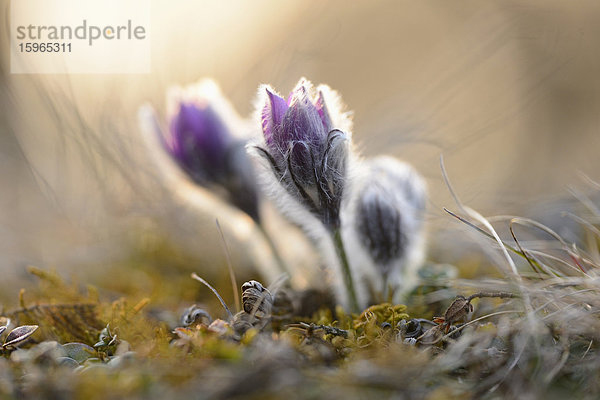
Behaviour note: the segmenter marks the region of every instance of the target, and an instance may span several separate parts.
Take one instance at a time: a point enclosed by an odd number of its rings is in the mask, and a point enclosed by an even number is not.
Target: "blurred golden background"
[[[15,297],[18,290],[7,283],[25,276],[24,266],[31,265],[99,277],[107,266],[122,263],[124,280],[146,279],[126,268],[140,250],[154,254],[153,262],[167,271],[181,265],[208,275],[224,275],[225,258],[214,220],[222,220],[235,266],[242,269],[260,245],[251,241],[252,232],[236,212],[200,195],[199,205],[186,204],[161,182],[159,167],[140,140],[137,109],[147,101],[164,115],[166,89],[172,84],[190,84],[205,76],[215,78],[242,116],[251,115],[258,85],[266,82],[286,94],[301,76],[336,89],[354,115],[354,140],[363,155],[389,154],[408,160],[426,177],[430,190],[429,212],[430,248],[440,247],[440,232],[458,227],[440,208],[454,205],[440,175],[439,158],[442,153],[451,179],[462,200],[485,215],[526,213],[544,201],[568,197],[567,186],[581,184],[580,171],[597,180],[600,163],[600,2],[589,0],[567,2],[560,0],[514,1],[265,1],[150,1],[152,19],[149,36],[152,44],[152,73],[144,75],[10,75],[8,32],[8,0],[3,0],[0,77],[0,260],[2,297]],[[287,256],[310,268],[315,261],[298,259],[307,247],[288,243],[299,234],[288,228],[278,236]]]

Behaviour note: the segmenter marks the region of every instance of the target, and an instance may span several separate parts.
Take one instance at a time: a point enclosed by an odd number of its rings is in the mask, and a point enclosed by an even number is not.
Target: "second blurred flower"
[[[186,88],[174,87],[167,94],[167,114],[168,128],[161,136],[162,143],[175,162],[183,169],[194,182],[204,187],[225,189],[227,200],[258,221],[258,202],[252,166],[244,149],[246,141],[233,131],[244,129],[242,120],[230,104],[223,96],[217,85],[212,80],[205,80]]]

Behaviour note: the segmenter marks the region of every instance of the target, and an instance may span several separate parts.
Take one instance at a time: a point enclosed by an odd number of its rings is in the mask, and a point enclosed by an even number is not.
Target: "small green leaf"
[[[60,357],[56,360],[59,365],[63,366],[67,366],[74,369],[75,368],[79,367],[79,363],[74,359],[70,357]]]
[[[87,359],[96,355],[95,349],[88,345],[82,343],[78,343],[74,342],[75,343],[69,343],[62,345],[63,349],[64,349],[68,357],[69,357],[80,363],[84,362]]]

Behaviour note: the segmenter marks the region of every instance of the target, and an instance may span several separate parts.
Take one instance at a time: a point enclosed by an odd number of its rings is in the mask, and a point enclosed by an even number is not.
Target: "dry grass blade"
[[[445,335],[438,340],[446,340],[456,333],[459,332],[465,328],[474,324],[482,320],[490,318],[498,315],[509,314],[519,314],[523,311],[515,310],[503,310],[505,311],[500,311],[484,315],[466,323]]]
[[[566,242],[560,235],[550,228],[545,225],[531,219],[522,217],[516,217],[511,220],[511,225],[517,223],[526,226],[531,226],[540,230],[548,234],[558,241],[563,247],[563,249],[570,256],[573,261],[579,268],[583,274],[587,275],[586,271],[583,268],[579,261],[583,258],[576,250],[571,250],[569,245]]]
[[[520,251],[523,255],[532,268],[534,272],[540,274],[540,272],[535,265],[521,245],[515,234],[513,225],[514,221],[514,219],[512,219],[509,224],[509,229],[512,236]]]
[[[600,239],[600,231],[598,228],[588,221],[570,212],[562,212],[561,214],[562,216],[566,216],[582,225],[586,226],[590,231],[596,235],[596,237]]]
[[[491,234],[499,245],[502,252],[505,258],[509,265],[514,278],[520,283],[522,283],[522,280],[512,259],[508,253],[505,245],[491,224],[480,214],[476,211],[468,207],[464,206],[463,208],[470,217],[478,221],[488,229],[490,234]]]
[[[464,218],[444,207],[443,210],[447,213],[461,222],[477,231],[477,232],[482,234],[488,238],[492,240],[496,241],[493,235],[487,232],[481,228]],[[521,257],[525,258],[525,256],[520,250],[515,248],[506,242],[502,241],[502,245],[515,254]],[[535,260],[531,260],[538,268],[542,269],[542,264]]]
[[[582,360],[586,357],[590,350],[592,346],[594,341],[592,340],[590,340],[590,342],[587,348],[586,349],[586,350],[582,356],[581,359]]]
[[[458,196],[454,190],[452,184],[451,184],[446,170],[445,167],[443,155],[442,153],[440,156],[440,166],[442,174],[442,176],[447,187],[452,197],[459,208],[462,212],[465,212],[463,205],[463,204],[458,197]]]
[[[476,227],[476,225],[472,223],[467,221],[468,220],[457,215],[444,208],[444,210],[462,222],[467,224],[472,227],[475,227],[479,233],[484,233],[486,237],[490,238],[492,240],[496,243],[498,243],[493,235],[487,232],[480,228]],[[482,248],[495,260],[494,262],[498,265],[502,265],[504,258],[499,257],[495,252],[490,251],[491,249],[487,247]],[[502,245],[503,245],[511,251],[521,256],[522,258],[522,254],[516,249],[502,241],[501,240]],[[500,271],[504,274],[505,274],[505,271]]]
[[[206,281],[195,273],[191,273],[191,278],[198,281],[202,283],[210,289],[215,295],[217,297],[221,304],[228,314],[231,319],[234,316],[222,298],[214,287],[213,287]]]
[[[521,278],[517,271],[515,264],[507,252],[505,243],[500,238],[489,222],[474,210],[466,206],[464,206],[458,197],[451,184],[444,165],[443,155],[440,155],[440,164],[442,175],[448,189],[459,208],[466,214],[477,220],[488,229],[490,233],[500,246],[503,253],[511,269],[514,276],[518,282],[521,282]]]
[[[569,192],[587,208],[589,212],[595,216],[595,217],[600,218],[600,210],[589,197],[580,191],[573,188],[569,188]]]
[[[234,301],[236,306],[236,311],[240,311],[241,307],[241,303],[238,291],[238,286],[237,281],[231,260],[230,254],[224,234],[219,222],[216,218],[216,225],[219,232],[222,243],[226,257],[232,288],[234,297]]]
[[[545,271],[550,269],[551,274],[557,277],[566,277],[563,273],[556,271],[556,269],[548,265],[543,259],[546,259],[551,260],[560,264],[563,266],[575,271],[580,274],[582,272],[575,267],[564,260],[556,256],[541,251],[528,249],[527,251],[531,256],[536,258],[536,260],[542,267]],[[543,260],[539,260],[538,257],[542,259]]]
[[[582,179],[591,186],[592,186],[597,189],[600,190],[600,183],[597,181],[593,179],[588,175],[580,171],[579,174]]]

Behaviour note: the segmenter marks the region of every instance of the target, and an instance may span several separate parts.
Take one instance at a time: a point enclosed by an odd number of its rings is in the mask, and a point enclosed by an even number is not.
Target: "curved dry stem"
[[[234,297],[234,301],[236,306],[236,311],[239,312],[241,308],[241,303],[238,291],[238,286],[235,274],[231,260],[229,251],[224,235],[223,231],[221,227],[217,218],[215,221],[218,230],[220,234],[220,236],[226,257],[227,264],[229,272]]]
[[[191,274],[191,278],[198,281],[202,283],[206,286],[213,292],[220,302],[221,304],[228,314],[231,319],[234,316],[222,298],[214,287],[209,284],[209,283],[199,276],[194,272]]]

